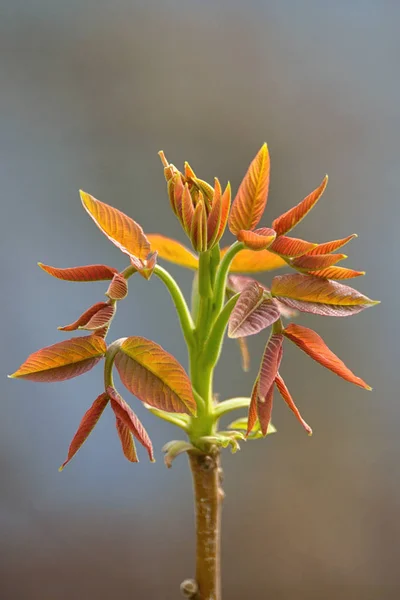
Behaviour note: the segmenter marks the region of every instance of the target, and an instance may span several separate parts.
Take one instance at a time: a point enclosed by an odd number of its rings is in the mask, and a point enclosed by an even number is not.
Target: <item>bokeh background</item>
[[[133,216],[147,232],[158,231],[186,241],[169,207],[157,151],[161,148],[177,166],[187,159],[202,178],[231,180],[234,190],[263,140],[269,143],[273,172],[265,224],[308,194],[328,171],[331,180],[322,202],[296,230],[296,235],[320,242],[358,232],[360,238],[351,244],[349,266],[368,271],[354,286],[383,304],[348,321],[303,316],[300,322],[315,327],[342,359],[375,388],[370,394],[342,381],[289,346],[282,371],[303,413],[316,432],[309,440],[284,404],[276,399],[273,421],[279,433],[263,441],[246,444],[238,455],[224,454],[226,499],[223,518],[223,598],[297,599],[388,600],[400,596],[399,453],[399,269],[398,265],[400,88],[398,73],[400,4],[393,0],[168,1],[102,0],[0,0],[1,302],[1,360],[3,375],[0,414],[0,600],[43,600],[176,599],[180,581],[193,574],[194,557],[191,482],[185,458],[180,458],[168,472],[163,465],[160,448],[178,432],[148,415],[133,397],[131,402],[152,436],[159,460],[150,466],[143,451],[138,466],[123,460],[111,415],[107,412],[80,454],[61,475],[57,471],[82,414],[101,390],[101,368],[67,383],[43,385],[5,379],[34,350],[63,339],[56,326],[73,321],[82,310],[102,297],[106,284],[69,284],[50,278],[36,267],[36,260],[62,267],[101,261],[121,268],[127,263],[82,211],[77,191],[80,187]],[[135,279],[113,325],[112,337],[141,334],[157,341],[186,365],[186,353],[170,298],[160,282]],[[263,344],[262,336],[250,343],[253,358],[251,374],[241,374],[237,345],[229,341],[217,372],[216,388],[222,397],[249,395]],[[186,293],[190,294],[191,273],[170,267]]]

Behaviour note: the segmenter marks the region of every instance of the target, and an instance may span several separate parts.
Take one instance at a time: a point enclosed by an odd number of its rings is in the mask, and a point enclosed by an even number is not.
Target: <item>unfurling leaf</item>
[[[304,255],[300,257],[296,258],[291,261],[291,266],[297,269],[307,270],[308,271],[319,270],[330,267],[334,265],[338,262],[347,258],[347,255],[341,254],[325,254],[321,255]]]
[[[90,370],[105,355],[106,349],[106,342],[100,337],[91,335],[85,337],[75,338],[57,343],[51,346],[46,347],[30,355],[28,358],[14,374],[8,377],[26,379],[34,381],[44,382],[63,381],[80,375]]]
[[[95,331],[104,327],[110,323],[115,313],[115,306],[104,302],[100,302],[95,304],[86,311],[72,324],[60,327],[57,329],[64,331],[71,331],[81,329]]]
[[[115,300],[121,300],[125,298],[128,294],[128,286],[127,282],[125,278],[122,274],[118,273],[114,275],[106,294],[109,298]]]
[[[82,191],[80,193],[83,206],[99,228],[108,238],[113,243],[124,253],[145,261],[150,251],[150,244],[141,227],[132,219],[117,209],[97,200],[92,196]]]
[[[192,414],[196,413],[196,404],[194,399],[190,380],[183,368],[176,359],[157,344],[142,337],[131,337],[124,340],[115,358],[115,363],[122,381],[129,391],[136,396],[143,402],[167,412],[178,412]]]
[[[106,393],[102,393],[94,402],[84,415],[69,447],[67,458],[59,469],[61,472],[70,461],[86,440],[94,428],[101,416],[109,400]]]
[[[277,374],[282,356],[282,350],[283,334],[272,334],[266,346],[262,360],[258,377],[259,381],[258,390],[258,396],[262,403],[262,398],[266,397],[270,388],[274,382]]]
[[[173,440],[164,445],[162,450],[165,454],[164,461],[167,468],[171,468],[173,462],[177,456],[186,452],[198,452],[198,449],[188,442],[181,440]]]
[[[228,429],[243,431],[247,431],[247,427],[248,421],[247,417],[243,417],[234,421],[228,425]],[[257,421],[247,437],[252,440],[257,439],[264,437],[260,429],[259,422]],[[267,436],[277,431],[273,424],[269,423],[267,431]]]
[[[200,200],[195,208],[193,216],[191,229],[190,234],[190,238],[192,242],[194,249],[198,252],[204,252],[207,248],[207,216],[206,211],[203,200]]]
[[[312,358],[344,379],[361,387],[368,390],[373,389],[360,378],[355,375],[327,346],[321,337],[314,331],[308,328],[292,323],[284,331],[284,335]]]
[[[264,250],[271,246],[275,239],[276,238],[276,234],[274,230],[269,228],[260,228],[253,231],[244,230],[240,230],[237,235],[238,241],[243,242],[246,246],[248,248],[254,251]]]
[[[273,405],[274,384],[272,384],[266,393],[261,399],[259,396],[257,403],[257,410],[260,427],[263,436],[267,436],[268,428],[271,420]]]
[[[234,235],[238,234],[240,230],[251,230],[255,228],[259,222],[263,214],[266,205],[269,185],[270,165],[269,155],[267,145],[264,144],[250,165],[248,170],[240,185],[239,189],[233,203],[229,219],[229,229]]]
[[[136,415],[131,408],[112,386],[107,387],[107,392],[111,401],[111,405],[118,421],[119,420],[127,427],[130,432],[147,450],[150,460],[154,463],[154,456],[152,443],[144,427]]]
[[[295,227],[308,213],[315,205],[325,190],[328,180],[328,176],[326,175],[319,187],[306,197],[297,205],[273,221],[272,226],[279,236],[285,234]]]
[[[276,238],[276,240],[272,243],[269,250],[283,257],[297,257],[307,253],[318,245],[301,239],[284,236],[283,235]]]
[[[117,272],[117,269],[100,264],[81,266],[69,268],[56,268],[39,262],[38,266],[53,277],[63,280],[79,282],[83,282],[107,280],[111,280]]]
[[[312,255],[316,254],[318,255],[325,254],[329,254],[334,252],[342,247],[346,244],[353,239],[358,237],[357,234],[353,234],[348,237],[319,244],[312,250],[307,254]]]
[[[244,249],[235,256],[231,264],[230,269],[230,273],[251,273],[274,270],[286,266],[286,262],[281,257],[274,254],[267,249],[256,252],[248,249]],[[223,248],[221,251],[221,258],[226,253],[227,248]]]
[[[312,435],[312,430],[310,426],[305,422],[300,413],[292,398],[290,393],[284,381],[278,372],[275,379],[275,383],[282,397],[292,412],[293,412],[297,419],[309,435]]]
[[[259,379],[257,378],[253,386],[249,408],[248,414],[247,423],[246,437],[248,437],[250,433],[253,429],[257,421],[258,416],[257,413],[258,393],[259,383]]]
[[[122,449],[124,455],[129,461],[134,463],[139,462],[134,441],[133,436],[129,428],[120,418],[116,416],[116,427],[121,444]]]
[[[148,234],[148,239],[151,244],[152,249],[157,251],[160,258],[167,260],[172,263],[191,269],[198,269],[198,258],[187,248],[178,242],[174,240],[158,234]]]
[[[309,275],[293,274],[277,276],[272,280],[271,294],[284,304],[301,311],[328,316],[343,317],[355,314],[379,302],[374,301],[348,286],[332,281]]]
[[[229,319],[228,335],[232,338],[240,338],[255,334],[269,326],[280,318],[280,312],[276,303],[260,285],[256,282],[252,282],[242,291]]]
[[[338,280],[347,279],[353,278],[365,275],[365,271],[358,271],[342,267],[332,266],[334,267],[330,267],[312,272],[312,275],[318,277],[328,279],[334,279]]]

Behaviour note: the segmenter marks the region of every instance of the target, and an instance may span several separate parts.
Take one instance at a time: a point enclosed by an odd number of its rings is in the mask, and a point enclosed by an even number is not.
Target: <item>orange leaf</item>
[[[187,248],[178,242],[174,240],[158,234],[149,234],[148,238],[151,244],[152,249],[156,250],[160,258],[167,260],[172,263],[188,268],[194,269],[198,269],[198,258]]]
[[[288,257],[297,257],[307,253],[311,250],[316,247],[316,244],[301,239],[284,236],[277,237],[275,241],[270,245],[270,250],[281,256]]]
[[[82,329],[94,331],[101,328],[110,323],[115,313],[115,306],[104,302],[100,302],[92,306],[73,323],[66,326],[60,327],[57,329],[64,331],[71,331],[79,329]]]
[[[229,181],[222,195],[221,200],[221,218],[217,237],[217,241],[220,240],[225,231],[228,220],[231,203],[231,187]]]
[[[67,458],[58,471],[62,471],[64,468],[70,461],[86,440],[99,420],[109,400],[106,393],[101,393],[84,415],[69,447]]]
[[[334,265],[338,262],[347,258],[347,255],[341,254],[324,254],[320,255],[307,255],[301,256],[291,261],[291,265],[296,268],[307,270],[319,270],[330,267]]]
[[[128,287],[127,282],[125,278],[122,274],[118,273],[114,275],[106,294],[109,298],[115,300],[121,300],[125,298],[128,294]]]
[[[275,231],[269,228],[260,228],[254,231],[240,230],[237,235],[238,241],[243,242],[250,249],[255,251],[259,251],[268,248],[276,238],[276,234]]]
[[[219,180],[215,178],[212,207],[207,220],[207,237],[209,244],[210,249],[215,243],[218,237],[219,229],[221,223],[222,207],[222,193],[221,186]]]
[[[192,200],[189,189],[188,184],[185,184],[182,196],[182,203],[181,207],[182,217],[182,223],[185,230],[188,235],[190,235],[193,220],[194,216],[194,209]]]
[[[358,237],[357,234],[353,234],[348,237],[319,244],[312,250],[307,254],[314,255],[327,254],[332,253],[339,249],[345,245],[353,239]]]
[[[328,279],[335,279],[337,280],[348,279],[365,275],[365,271],[358,271],[342,267],[329,267],[321,270],[313,271],[312,274],[314,276],[323,278]]]
[[[76,330],[80,327],[86,325],[94,315],[100,311],[100,310],[109,306],[106,302],[100,302],[95,304],[85,311],[76,321],[69,325],[58,327],[59,330],[64,331],[71,331]]]
[[[21,378],[34,381],[49,382],[66,380],[80,375],[91,369],[104,355],[106,351],[106,345],[103,339],[97,336],[90,335],[85,337],[75,338],[57,343],[51,346],[46,347],[30,355],[28,358],[14,374],[9,376],[12,378]]]
[[[269,185],[270,165],[268,146],[264,144],[250,165],[246,174],[241,183],[233,204],[229,219],[229,227],[231,232],[236,235],[241,230],[251,230],[255,228],[259,222],[263,214],[266,205]]]
[[[192,221],[192,225],[190,233],[190,238],[192,242],[194,249],[199,252],[204,252],[207,248],[207,216],[203,198],[201,193],[201,198],[198,203],[194,212]]]
[[[147,449],[149,457],[152,462],[154,461],[154,456],[152,443],[147,432],[138,418],[131,408],[123,399],[113,387],[107,387],[107,392],[111,400],[112,408],[117,418],[122,421],[137,440]]]
[[[46,272],[54,277],[64,280],[80,282],[111,280],[116,272],[118,270],[101,264],[74,267],[70,268],[64,268],[62,269],[49,266],[39,262],[38,266]]]
[[[286,299],[291,299],[313,303],[339,307],[350,307],[361,310],[378,303],[380,303],[372,300],[350,287],[330,280],[323,279],[309,275],[297,274],[290,274],[274,277],[272,282],[271,293],[286,304]]]
[[[145,260],[150,251],[150,244],[142,229],[137,223],[120,211],[104,203],[97,200],[92,196],[82,191],[80,193],[83,206],[99,228],[108,238],[111,242],[115,244],[120,250],[126,254]]]
[[[230,272],[235,273],[245,272],[252,273],[272,270],[286,266],[286,262],[280,257],[272,253],[267,250],[263,250],[256,252],[252,250],[244,249],[235,256],[230,267]],[[226,253],[227,248],[223,248],[221,251],[221,257]]]
[[[124,455],[129,461],[134,463],[139,462],[136,451],[134,440],[131,432],[128,426],[118,417],[116,417],[116,426],[119,437]]]
[[[315,205],[322,195],[326,187],[328,181],[328,177],[326,174],[319,187],[306,197],[297,205],[273,221],[272,227],[277,233],[279,235],[285,234],[295,227],[308,213]]]
[[[293,400],[293,399],[284,381],[278,372],[275,381],[275,383],[282,397],[290,409],[295,415],[297,419],[309,435],[312,435],[312,430],[310,426],[305,422]]]
[[[141,337],[130,337],[125,339],[115,359],[115,363],[122,381],[129,391],[136,396],[143,402],[167,412],[178,412],[192,414],[196,413],[196,405],[193,395],[191,383],[186,373],[177,360],[156,343]]]
[[[321,337],[314,331],[308,328],[292,323],[284,331],[284,335],[287,337],[312,358],[344,379],[361,387],[368,390],[372,389],[360,378],[354,375],[346,366],[327,346]]]

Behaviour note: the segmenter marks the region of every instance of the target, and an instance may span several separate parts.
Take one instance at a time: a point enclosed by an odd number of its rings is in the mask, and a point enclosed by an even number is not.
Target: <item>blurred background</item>
[[[4,379],[33,351],[64,338],[55,327],[73,321],[87,306],[102,299],[107,283],[70,284],[47,277],[36,265],[37,261],[62,267],[101,262],[123,269],[127,260],[101,234],[83,211],[78,196],[79,187],[131,215],[148,232],[158,231],[187,243],[169,207],[158,150],[179,167],[187,159],[201,178],[231,181],[234,191],[263,141],[269,142],[273,175],[264,225],[302,199],[329,173],[330,183],[320,204],[296,230],[297,236],[321,242],[357,232],[360,237],[348,247],[350,267],[367,271],[367,277],[352,281],[355,287],[383,304],[348,320],[301,316],[301,323],[314,327],[348,365],[375,388],[371,394],[345,382],[288,346],[282,372],[315,436],[309,439],[277,396],[272,420],[279,432],[265,440],[246,444],[238,455],[224,454],[226,500],[223,517],[223,598],[380,600],[400,596],[399,439],[398,262],[395,258],[399,216],[400,81],[398,76],[400,4],[392,0],[210,1],[0,0],[0,134],[2,315],[1,328],[2,399],[0,409],[0,600],[134,599],[175,600],[180,580],[193,575],[194,557],[191,481],[185,458],[179,458],[169,472],[163,465],[161,447],[180,432],[150,416],[132,396],[129,400],[151,434],[158,458],[153,466],[139,447],[141,463],[133,466],[123,459],[111,414],[108,410],[81,452],[62,474],[57,471],[83,413],[102,389],[101,367],[76,380],[46,385]],[[129,299],[121,304],[110,336],[141,335],[154,339],[186,365],[186,355],[174,310],[161,281],[132,279]],[[223,398],[250,393],[265,339],[251,340],[252,370],[242,375],[238,347],[228,340],[216,377],[216,389]],[[186,294],[190,293],[191,273],[170,267]]]

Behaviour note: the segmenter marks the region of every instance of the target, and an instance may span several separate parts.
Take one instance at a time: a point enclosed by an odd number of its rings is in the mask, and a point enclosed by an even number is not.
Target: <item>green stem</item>
[[[185,340],[189,348],[193,346],[194,340],[193,334],[194,326],[192,318],[184,297],[177,283],[167,270],[156,264],[154,271],[154,274],[159,277],[167,287],[176,308],[179,319]]]
[[[210,334],[206,342],[204,353],[210,363],[215,366],[219,358],[222,349],[222,345],[225,332],[230,316],[234,307],[235,306],[240,294],[239,293],[229,299],[215,321]]]
[[[224,415],[235,410],[243,408],[248,408],[251,400],[249,397],[236,397],[238,398],[233,398],[226,400],[222,402],[217,405],[214,411],[214,415],[215,419],[219,419]]]
[[[230,266],[233,259],[244,247],[244,243],[236,241],[230,246],[219,265],[216,276],[214,290],[214,299],[215,313],[219,314],[222,308],[224,302],[227,278]]]
[[[109,386],[114,388],[113,373],[112,373],[115,357],[120,348],[122,344],[127,338],[120,338],[109,345],[105,356],[104,373],[104,379],[105,391]]]
[[[188,430],[189,420],[177,415],[169,413],[153,407],[147,406],[149,412],[158,417],[166,421],[179,427],[187,432]]]

